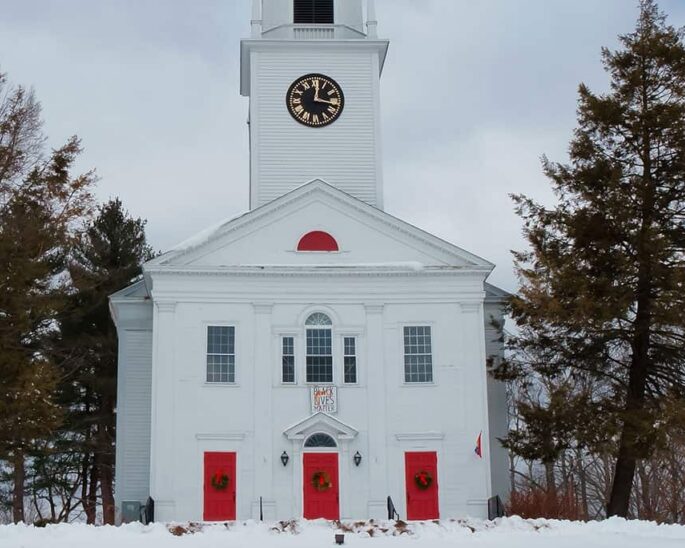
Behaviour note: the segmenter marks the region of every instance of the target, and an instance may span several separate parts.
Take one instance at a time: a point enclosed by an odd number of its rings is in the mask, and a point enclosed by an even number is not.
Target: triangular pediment
[[[325,266],[342,268],[372,266],[378,267],[401,266],[408,269],[425,267],[446,268],[474,268],[489,272],[495,266],[483,259],[394,217],[347,194],[320,180],[314,180],[265,205],[238,217],[222,222],[190,239],[146,264],[146,270],[165,266],[206,268],[239,267],[290,267]],[[332,235],[341,246],[335,253],[297,251],[297,244],[301,237],[309,231],[323,231]]]
[[[357,430],[336,418],[325,413],[319,412],[308,417],[284,430],[283,434],[290,440],[302,440],[314,433],[321,432],[328,434],[339,440],[346,440],[353,439],[358,434]]]

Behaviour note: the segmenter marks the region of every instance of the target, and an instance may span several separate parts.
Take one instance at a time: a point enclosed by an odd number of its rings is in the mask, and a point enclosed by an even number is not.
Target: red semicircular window
[[[331,252],[338,251],[339,249],[337,242],[331,235],[326,232],[320,231],[313,231],[304,235],[300,240],[297,247],[297,251],[324,251]]]

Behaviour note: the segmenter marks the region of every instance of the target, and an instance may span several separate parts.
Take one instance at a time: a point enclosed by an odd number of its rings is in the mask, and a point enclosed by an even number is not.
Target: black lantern
[[[362,460],[362,455],[361,455],[358,450],[353,457],[354,464],[357,466],[359,466]]]
[[[286,466],[289,460],[289,457],[285,450],[283,452],[280,457],[280,459],[284,467]]]

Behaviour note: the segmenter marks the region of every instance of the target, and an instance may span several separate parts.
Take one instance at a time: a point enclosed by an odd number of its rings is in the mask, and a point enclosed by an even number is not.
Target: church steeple
[[[366,37],[362,0],[253,0],[252,15],[252,38],[287,39],[322,37],[344,39],[362,39]],[[308,32],[305,26],[312,26],[329,25],[329,27],[321,27],[319,36],[311,36],[311,30]],[[370,16],[374,11],[374,0],[368,0],[368,12]],[[375,14],[371,18],[375,24]]]
[[[313,179],[321,179],[370,204],[382,208],[382,179],[380,143],[379,81],[389,42],[377,39],[374,0],[367,0],[367,11],[365,19],[362,0],[253,0],[251,23],[251,38],[241,41],[241,94],[250,97],[250,208],[256,208]]]

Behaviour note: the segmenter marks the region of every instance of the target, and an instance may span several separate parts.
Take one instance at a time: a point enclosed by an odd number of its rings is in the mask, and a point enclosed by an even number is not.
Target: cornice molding
[[[219,277],[224,276],[272,277],[281,278],[304,277],[320,277],[325,278],[338,277],[457,277],[487,274],[488,270],[476,268],[461,268],[434,270],[429,269],[417,270],[400,270],[365,268],[325,267],[310,269],[305,269],[300,267],[286,268],[252,267],[192,267],[164,266],[148,269],[149,273],[155,276],[186,276],[190,277],[205,276]]]

